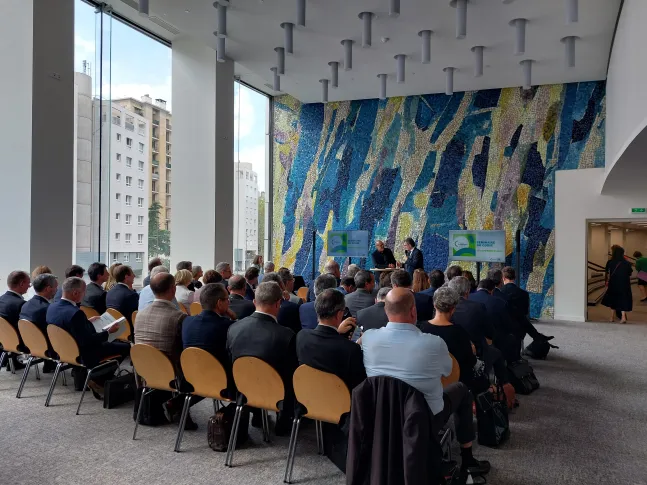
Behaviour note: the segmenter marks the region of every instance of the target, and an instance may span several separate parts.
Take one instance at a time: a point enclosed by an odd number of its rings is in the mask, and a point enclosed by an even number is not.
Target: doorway
[[[647,220],[623,219],[612,220],[593,220],[587,221],[587,271],[586,275],[587,289],[586,301],[587,309],[587,321],[598,322],[609,322],[612,315],[611,309],[602,304],[607,288],[605,282],[605,268],[611,257],[611,250],[614,244],[623,248],[625,260],[631,264],[633,270],[630,277],[630,284],[632,299],[632,311],[626,315],[629,323],[647,323],[647,301],[640,301],[647,297],[647,287],[641,287],[636,265],[645,272],[644,261],[639,261],[642,256],[647,257]]]

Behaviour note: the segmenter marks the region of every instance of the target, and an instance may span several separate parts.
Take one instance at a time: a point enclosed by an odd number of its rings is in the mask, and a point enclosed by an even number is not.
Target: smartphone
[[[360,338],[362,331],[361,327],[358,324],[355,328],[351,337],[351,341],[354,342],[358,342],[356,341]]]

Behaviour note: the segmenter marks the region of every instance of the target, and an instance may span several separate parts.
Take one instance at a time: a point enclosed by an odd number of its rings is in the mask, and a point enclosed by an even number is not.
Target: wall
[[[604,267],[608,258],[609,249],[611,245],[610,240],[610,236],[607,224],[603,224],[601,225],[589,227],[588,247],[587,260]]]
[[[632,230],[625,234],[625,243],[624,247],[626,255],[633,257],[633,253],[636,251],[640,251],[643,255],[647,255],[647,230]]]
[[[336,103],[303,105],[288,96],[275,101],[273,259],[293,269],[298,274],[310,275],[313,258],[319,270],[326,260],[323,235],[330,229],[351,228],[369,230],[371,240],[384,239],[400,260],[403,256],[401,241],[408,236],[414,237],[423,252],[426,270],[447,267],[449,229],[506,229],[508,264],[514,259],[513,240],[517,228],[522,230],[521,282],[531,293],[532,316],[552,316],[553,296],[554,211],[554,174],[559,170],[604,166],[605,82],[543,86],[526,91],[516,88],[441,95],[431,95]],[[317,231],[316,254],[311,253],[312,231]]]

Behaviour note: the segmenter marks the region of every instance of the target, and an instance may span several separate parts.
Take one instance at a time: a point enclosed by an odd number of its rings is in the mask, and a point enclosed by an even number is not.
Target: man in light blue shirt
[[[481,475],[487,473],[490,467],[489,463],[476,460],[472,455],[472,442],[475,436],[473,423],[472,406],[473,400],[468,388],[461,381],[443,388],[441,377],[451,375],[452,360],[445,342],[439,337],[421,332],[416,326],[417,314],[414,295],[408,288],[394,288],[387,295],[385,301],[385,309],[389,322],[386,327],[368,330],[361,338],[363,356],[367,377],[388,376],[401,380],[418,390],[423,394],[433,415],[434,427],[441,430],[453,412],[455,419],[457,439],[461,446],[462,472]]]
[[[152,290],[149,285],[143,288],[139,294],[138,311],[141,311],[150,305],[154,301],[155,297]],[[156,266],[151,270],[150,275],[151,280],[155,275],[161,273],[169,273],[169,269],[164,266]],[[177,301],[174,296],[172,302],[178,310],[179,306]]]

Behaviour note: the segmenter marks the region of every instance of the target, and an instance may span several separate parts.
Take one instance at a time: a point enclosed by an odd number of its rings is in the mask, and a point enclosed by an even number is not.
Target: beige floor
[[[640,302],[641,296],[639,288],[633,284],[632,289],[634,297],[633,302],[633,311],[628,314],[628,321],[631,323],[647,323],[647,302]],[[603,305],[599,304],[594,307],[588,307],[588,321],[595,322],[606,322],[608,323],[611,316],[611,310]]]

